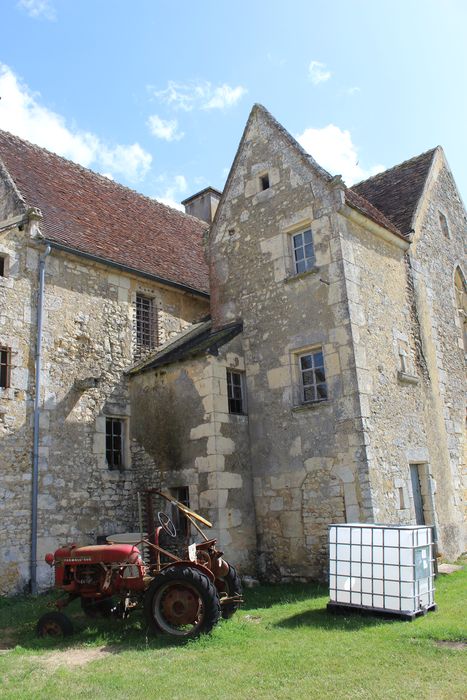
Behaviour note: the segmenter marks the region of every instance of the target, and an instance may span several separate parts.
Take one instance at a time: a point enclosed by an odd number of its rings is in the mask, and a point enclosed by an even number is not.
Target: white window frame
[[[300,394],[300,402],[302,405],[320,403],[329,399],[328,383],[327,382],[323,349],[320,345],[301,352],[296,354],[298,367],[297,368],[299,380]],[[302,358],[311,357],[311,367],[303,368]],[[318,394],[318,387],[324,387],[326,395],[320,397]],[[311,373],[314,381],[308,382],[309,377],[304,378],[305,373]],[[311,389],[314,397],[307,399],[306,392]],[[323,379],[317,378],[317,372],[321,372]],[[317,356],[321,356],[322,362],[318,364]]]
[[[292,257],[293,269],[295,275],[302,274],[316,267],[316,258],[314,244],[313,232],[311,226],[305,226],[299,230],[294,231],[290,233],[291,257]],[[299,251],[303,251],[303,258],[298,258],[296,254]],[[305,242],[304,236],[309,233],[310,234],[308,243]],[[311,245],[311,255],[307,255],[306,249]],[[300,269],[302,266],[302,262],[304,269]]]

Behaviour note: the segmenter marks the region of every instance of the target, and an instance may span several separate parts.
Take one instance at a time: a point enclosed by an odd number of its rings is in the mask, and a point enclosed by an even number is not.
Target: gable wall
[[[465,459],[465,370],[463,337],[454,292],[454,271],[459,264],[465,273],[465,249],[467,228],[466,213],[442,152],[438,152],[427,191],[416,221],[414,239],[410,252],[423,348],[431,384],[426,395],[426,411],[431,433],[439,449],[435,475],[436,483],[436,501],[439,512],[439,524],[442,552],[448,557],[455,557],[466,548],[462,532],[462,522],[465,517],[465,501],[467,493],[467,481]],[[447,218],[451,236],[446,238],[441,230],[439,219],[440,210]]]
[[[260,115],[256,115],[248,128],[210,237],[211,285],[214,318],[219,325],[242,318],[244,329],[242,336],[248,390],[250,447],[258,534],[259,566],[266,577],[289,578],[321,575],[326,567],[327,525],[331,522],[366,519],[372,516],[372,501],[368,482],[348,306],[340,231],[336,212],[342,202],[342,191],[331,187],[303,161],[292,146]],[[301,406],[298,376],[298,352],[319,346],[324,352],[329,401]],[[315,243],[317,269],[299,276],[293,275],[290,232],[302,223],[311,222]],[[258,176],[267,170],[271,187],[259,192]]]

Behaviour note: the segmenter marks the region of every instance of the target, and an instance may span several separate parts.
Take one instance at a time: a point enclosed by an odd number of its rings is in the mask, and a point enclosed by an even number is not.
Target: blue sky
[[[0,0],[0,126],[149,195],[174,204],[207,185],[222,188],[252,104],[260,101],[332,174],[341,173],[348,185],[441,143],[444,148],[465,203],[467,199],[467,41],[467,3],[462,0],[312,0],[226,1],[92,0]]]

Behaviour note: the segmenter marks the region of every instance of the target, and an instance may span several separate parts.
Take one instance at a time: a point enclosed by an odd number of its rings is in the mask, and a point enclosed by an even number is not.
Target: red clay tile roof
[[[363,197],[385,216],[406,238],[410,237],[414,215],[424,187],[436,150],[435,148],[400,164],[353,186],[350,191]]]
[[[404,237],[400,230],[379,210],[375,207],[366,199],[351,189],[347,188],[345,191],[345,198],[348,205],[356,209],[375,222],[403,239]]]
[[[89,255],[130,268],[138,272],[202,292],[208,291],[208,271],[203,251],[203,234],[207,226],[204,222],[166,206],[67,160],[0,130],[0,157],[28,206],[40,208],[45,218],[41,227],[47,240]]]

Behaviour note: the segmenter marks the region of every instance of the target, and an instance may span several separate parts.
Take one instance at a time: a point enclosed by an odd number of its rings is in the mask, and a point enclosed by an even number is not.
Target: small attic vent
[[[269,179],[269,176],[267,173],[261,176],[260,177],[260,185],[262,192],[270,187]]]

